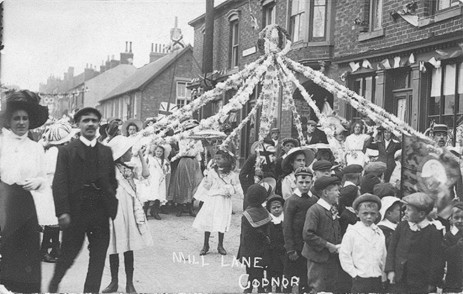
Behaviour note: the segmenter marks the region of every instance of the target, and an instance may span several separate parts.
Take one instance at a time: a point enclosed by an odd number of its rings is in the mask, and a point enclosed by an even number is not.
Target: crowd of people
[[[237,258],[245,267],[249,277],[244,291],[300,293],[332,292],[337,293],[430,293],[439,288],[446,292],[461,292],[463,288],[463,205],[458,187],[454,187],[451,217],[444,219],[436,215],[434,197],[420,192],[401,197],[401,144],[390,131],[361,121],[354,122],[335,135],[336,144],[341,148],[334,153],[325,133],[317,128],[317,122],[310,120],[304,122],[304,147],[296,138],[280,138],[279,129],[272,129],[267,139],[250,145],[250,155],[239,170],[236,161],[236,149],[232,143],[226,148],[197,137],[183,138],[176,144],[160,143],[156,140],[140,140],[137,134],[140,130],[155,123],[155,119],[148,119],[143,123],[133,120],[112,119],[103,124],[101,113],[96,109],[87,107],[75,112],[74,127],[68,122],[59,121],[47,126],[38,141],[31,137],[31,131],[47,123],[48,110],[39,104],[40,97],[31,91],[15,91],[7,95],[6,109],[1,115],[3,129],[0,138],[0,255],[0,283],[11,291],[25,293],[41,292],[41,261],[57,263],[47,292],[58,292],[60,282],[82,248],[86,236],[89,243],[89,265],[83,292],[99,292],[105,261],[108,255],[112,282],[101,292],[106,293],[118,292],[119,255],[123,255],[126,278],[126,293],[135,293],[133,251],[153,245],[147,219],[161,220],[160,214],[174,212],[179,218],[185,213],[196,218],[191,226],[204,233],[204,243],[199,255],[210,254],[210,234],[218,233],[217,253],[227,255],[224,243],[225,233],[229,231],[233,212],[232,196],[242,200],[241,235]],[[187,119],[167,135],[191,130],[200,124],[195,119]],[[445,125],[436,125],[432,132],[440,146],[448,133]],[[195,201],[199,202],[199,212],[195,211]],[[297,283],[282,283],[286,279]],[[38,226],[43,234],[40,247],[40,232]],[[454,155],[461,155],[453,148]]]

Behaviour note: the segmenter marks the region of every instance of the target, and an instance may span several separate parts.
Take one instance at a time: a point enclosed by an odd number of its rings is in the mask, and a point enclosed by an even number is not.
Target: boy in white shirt
[[[340,262],[342,267],[353,279],[351,293],[378,293],[382,291],[382,281],[386,280],[384,269],[387,255],[384,235],[380,228],[374,223],[379,215],[379,211],[381,207],[381,202],[380,198],[372,194],[367,193],[362,195],[355,199],[353,206],[360,220],[354,225],[349,226],[343,238],[339,254]]]

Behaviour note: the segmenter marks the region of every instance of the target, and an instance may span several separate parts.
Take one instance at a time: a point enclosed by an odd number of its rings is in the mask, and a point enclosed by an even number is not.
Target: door
[[[395,90],[397,91],[393,91],[393,113],[400,119],[409,124],[411,123],[411,119],[412,97],[412,90]]]

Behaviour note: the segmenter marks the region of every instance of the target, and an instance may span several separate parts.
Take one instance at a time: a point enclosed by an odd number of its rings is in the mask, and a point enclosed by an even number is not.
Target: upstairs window
[[[322,41],[326,40],[326,32],[327,10],[327,0],[315,0],[310,2],[310,7],[309,30],[309,42],[314,41]]]
[[[275,4],[276,3],[272,2],[264,6],[263,7],[263,28],[271,24],[275,24],[276,22],[276,9]]]
[[[176,93],[177,95],[176,100],[176,104],[178,108],[180,108],[184,106],[189,103],[190,103],[191,99],[191,90],[187,88],[188,84],[187,82],[177,82],[177,86]]]
[[[376,31],[382,29],[382,25],[383,5],[383,0],[369,0],[369,15],[368,19],[369,27],[369,31]]]
[[[301,0],[292,0],[290,3],[290,29],[291,39],[293,43],[299,41],[304,40],[304,30],[305,18],[306,14],[305,13],[305,1]]]
[[[454,7],[459,5],[459,0],[435,0],[435,9],[434,7],[435,12],[439,12],[439,11]]]

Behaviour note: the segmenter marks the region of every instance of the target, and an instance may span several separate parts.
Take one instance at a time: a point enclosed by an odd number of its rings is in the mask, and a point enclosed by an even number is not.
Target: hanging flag
[[[420,72],[425,73],[426,71],[426,69],[424,61],[420,61],[419,64],[419,68]]]
[[[390,62],[389,64],[389,59],[384,59],[381,63],[385,69],[390,69],[391,67]]]
[[[415,57],[413,53],[411,53],[408,60],[409,64],[414,64],[415,62]]]
[[[362,63],[362,67],[365,68],[373,69],[373,68],[370,62],[366,59],[364,59]]]
[[[442,50],[436,49],[435,52],[441,56],[444,57],[448,55],[449,53],[446,52]]]
[[[394,57],[394,68],[396,68],[400,67],[400,63],[401,59],[399,56],[395,56],[397,57]]]
[[[360,67],[360,66],[359,62],[355,63],[354,62],[350,62],[349,65],[351,67],[352,71],[353,72],[357,71]]]
[[[432,64],[436,69],[441,67],[441,61],[436,59],[435,57],[432,57],[428,62]]]

